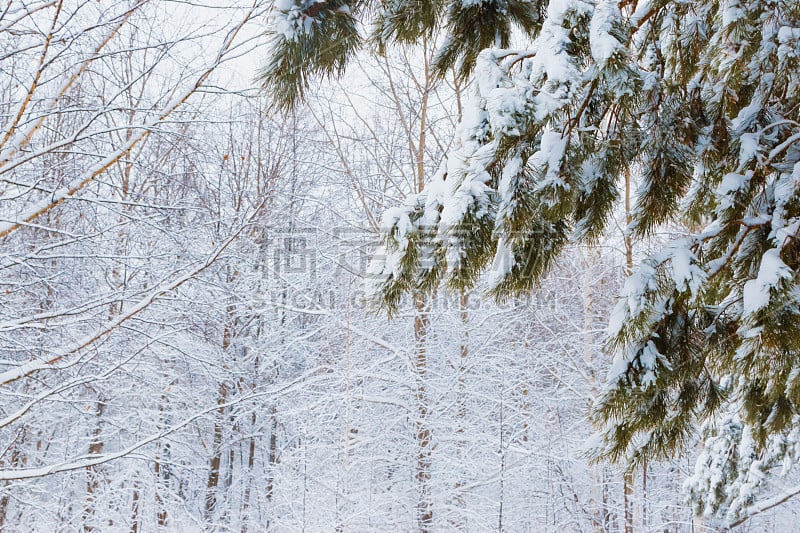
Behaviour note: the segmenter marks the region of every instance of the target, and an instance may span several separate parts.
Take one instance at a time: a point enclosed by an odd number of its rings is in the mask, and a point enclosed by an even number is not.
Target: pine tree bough
[[[361,40],[357,22],[375,12],[370,40],[379,46],[416,41],[429,27],[444,26],[449,34],[437,59],[440,73],[451,67],[474,76],[474,95],[464,112],[454,148],[422,193],[386,213],[382,222],[383,246],[371,267],[370,290],[377,305],[394,312],[405,293],[434,291],[441,283],[454,290],[469,289],[485,274],[495,297],[501,299],[529,291],[545,275],[568,243],[594,243],[607,233],[626,173],[640,182],[627,235],[640,238],[679,224],[687,230],[644,260],[626,283],[610,324],[607,349],[615,356],[612,371],[595,409],[600,429],[591,451],[595,457],[626,461],[634,466],[647,459],[674,455],[702,422],[705,447],[687,487],[699,513],[732,524],[761,509],[754,501],[766,475],[797,458],[800,403],[800,242],[800,4],[784,0],[671,2],[663,0],[628,2],[570,0],[521,2],[455,0],[451,2],[394,2],[376,9],[367,1],[318,4],[289,0],[279,5],[273,55],[262,78],[280,108],[295,105],[314,73],[340,74]],[[505,50],[511,23],[521,26],[533,38],[527,50]]]
[[[541,3],[519,0],[409,1],[383,3],[369,0],[276,0],[270,30],[272,53],[259,77],[277,109],[290,109],[301,100],[314,75],[336,76],[343,73],[349,61],[364,44],[381,51],[392,42],[411,43],[421,40],[438,28],[444,28],[450,36],[440,49],[435,61],[435,68],[442,74],[455,65],[462,79],[468,77],[473,69],[480,50],[493,45],[508,46],[514,25],[530,35],[539,30],[542,18]],[[362,19],[368,19],[371,24],[368,36],[362,36],[360,30]]]

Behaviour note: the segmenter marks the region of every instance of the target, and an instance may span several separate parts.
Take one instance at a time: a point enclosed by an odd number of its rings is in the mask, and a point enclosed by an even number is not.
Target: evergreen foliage
[[[362,0],[275,0],[272,25],[269,30],[271,53],[266,66],[257,76],[271,97],[275,108],[281,110],[291,109],[299,102],[314,76],[334,76],[342,74],[348,60],[365,44],[371,44],[379,53],[387,43],[413,43],[427,37],[439,28],[443,28],[447,36],[437,55],[436,66],[441,76],[454,67],[463,80],[472,73],[478,53],[489,46],[505,47],[509,45],[512,27],[516,27],[532,36],[541,26],[543,0],[392,0],[388,1]]]
[[[604,392],[595,405],[600,432],[594,452],[598,458],[625,460],[631,464],[676,453],[702,422],[706,446],[688,486],[699,512],[733,521],[746,514],[756,490],[754,467],[765,471],[794,454],[800,410],[800,143],[800,3],[795,0],[599,1],[569,0],[541,3],[457,0],[444,10],[444,4],[393,3],[379,10],[377,34],[382,41],[412,41],[434,25],[450,32],[439,56],[440,71],[454,65],[462,75],[473,74],[475,95],[465,109],[454,149],[423,192],[383,217],[384,249],[373,265],[371,289],[377,303],[393,312],[404,292],[435,289],[441,282],[454,289],[471,288],[487,270],[492,294],[501,299],[531,290],[570,242],[594,242],[606,233],[626,174],[640,181],[628,233],[639,239],[678,222],[691,229],[643,260],[628,281],[610,323],[608,348],[616,357]],[[304,44],[289,54],[288,37],[278,35],[275,58],[289,58],[269,65],[263,79],[281,106],[295,102],[287,87],[304,88],[311,73],[342,65],[335,48],[303,55],[326,27],[324,20],[297,38]],[[503,50],[509,27],[510,20],[535,35],[528,50]],[[349,5],[348,17],[367,18],[368,4]],[[358,41],[352,38],[343,45],[349,54]],[[318,58],[311,67],[302,59]]]

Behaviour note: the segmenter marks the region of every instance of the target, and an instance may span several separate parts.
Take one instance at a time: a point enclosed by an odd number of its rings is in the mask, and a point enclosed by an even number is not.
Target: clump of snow
[[[722,24],[726,27],[745,17],[745,13],[739,0],[729,0],[722,3]]]
[[[565,20],[566,16],[571,12],[578,14],[586,14],[591,13],[593,7],[591,3],[583,0],[560,0],[549,2],[547,16],[553,24],[561,25]]]
[[[736,173],[732,172],[725,175],[716,190],[717,202],[716,212],[720,214],[734,206],[735,196],[739,193],[746,190],[749,184],[752,173],[748,171],[744,174]]]
[[[543,24],[537,43],[537,55],[532,59],[530,79],[539,88],[539,92],[534,98],[535,109],[534,114],[537,121],[542,121],[565,105],[574,92],[579,89],[581,76],[579,71],[571,61],[567,50],[570,43],[569,30],[562,26],[568,14],[580,15],[591,14],[593,5],[580,0],[549,2],[548,15]]]
[[[308,9],[312,4],[324,2],[326,0],[275,0],[273,14],[272,18],[274,27],[276,33],[282,35],[288,41],[296,40],[298,36],[312,32],[314,22],[319,22],[308,14]]]
[[[620,299],[612,311],[607,331],[610,337],[615,337],[621,332],[624,325],[630,318],[635,316],[646,306],[648,293],[651,293],[657,289],[656,274],[656,269],[647,262],[643,262],[637,271],[627,278],[623,287]]]
[[[597,3],[590,25],[590,45],[592,56],[596,63],[602,68],[612,56],[616,52],[623,49],[621,43],[615,38],[610,33],[614,24],[621,18],[618,2],[610,0],[602,0]]]
[[[772,232],[770,237],[778,247],[782,247],[796,235],[800,225],[800,219],[793,217],[788,220],[786,218],[787,214],[786,207],[790,200],[795,197],[800,187],[800,161],[794,164],[792,173],[784,172],[775,181],[773,188],[773,192],[775,203],[772,219]]]
[[[745,189],[749,181],[750,176],[746,176],[738,173],[729,173],[724,176],[722,181],[718,187],[716,193],[719,196],[725,196]]]
[[[792,279],[792,271],[780,258],[778,249],[774,248],[765,252],[762,258],[757,278],[746,282],[743,291],[743,314],[751,315],[768,306],[770,301],[771,291],[784,279]]]
[[[447,173],[447,166],[445,161],[439,167],[431,180],[427,183],[423,192],[425,199],[423,213],[419,225],[428,229],[433,229],[438,225],[440,216],[440,208],[448,194],[446,179]]]
[[[395,249],[387,252],[385,260],[386,264],[386,271],[396,277],[400,276],[400,265],[408,247],[409,241],[409,237],[413,231],[414,227],[409,216],[411,210],[408,204],[401,206],[388,209],[384,212],[381,223],[381,232],[391,235],[396,245]]]
[[[756,158],[759,151],[760,150],[759,135],[755,133],[747,133],[741,135],[740,140],[739,168],[743,168],[747,163]]]
[[[781,26],[778,32],[778,42],[781,44],[786,44],[796,40],[800,40],[800,28],[791,27],[787,26]]]
[[[505,239],[500,239],[497,245],[496,251],[488,278],[489,287],[496,287],[511,271],[515,263],[515,258],[511,248]]]
[[[788,59],[800,57],[800,28],[785,26],[781,26],[777,34],[779,45],[778,52],[778,56],[781,61]]]
[[[614,387],[632,366],[638,370],[639,384],[640,388],[644,390],[655,384],[657,379],[656,370],[657,363],[661,362],[664,367],[669,370],[670,366],[665,357],[660,353],[652,340],[647,340],[646,342],[616,353],[606,379],[606,387]]]
[[[635,352],[631,351],[618,351],[614,356],[613,360],[606,379],[607,386],[614,386],[625,373],[635,357]]]
[[[538,192],[548,188],[554,188],[569,189],[569,185],[563,179],[561,173],[561,166],[567,145],[568,137],[564,136],[559,132],[547,129],[542,135],[539,150],[528,160],[528,165],[536,169],[545,171],[537,187]],[[545,199],[546,202],[553,199]]]
[[[379,246],[373,254],[366,271],[365,281],[364,285],[365,293],[368,297],[375,297],[380,293],[380,289],[389,277],[390,273],[386,260],[388,252],[385,246]]]
[[[494,151],[494,146],[481,146],[471,153],[456,152],[448,161],[448,180],[451,184],[449,192],[444,201],[440,221],[445,229],[458,225],[471,208],[475,208],[475,215],[478,219],[487,213],[489,201],[488,194],[492,191],[488,184],[492,179],[486,168]]]
[[[648,341],[643,348],[639,356],[639,362],[641,369],[645,371],[641,376],[641,387],[645,389],[656,383],[656,373],[655,375],[656,364],[659,359],[663,359],[663,357],[658,351],[655,345],[652,341]]]
[[[693,298],[697,296],[701,289],[704,285],[708,275],[698,263],[697,258],[690,248],[691,240],[686,239],[674,242],[669,246],[668,251],[671,257],[670,263],[673,281],[677,289],[681,291],[688,290]]]
[[[487,96],[496,88],[500,87],[503,83],[509,80],[504,70],[500,65],[498,59],[498,50],[489,48],[480,52],[476,60],[474,73],[475,81],[478,87],[478,91],[480,95]]]
[[[498,87],[491,91],[486,100],[487,110],[489,113],[492,130],[508,136],[517,136],[521,134],[520,127],[520,122],[526,111],[526,103],[524,95],[519,87]]]
[[[462,258],[459,236],[448,234],[450,229],[459,225],[469,213],[477,220],[489,214],[493,190],[490,185],[492,179],[487,169],[492,160],[497,147],[497,141],[490,137],[489,115],[483,105],[483,100],[478,96],[470,101],[465,107],[463,118],[456,132],[457,146],[451,152],[446,163],[447,178],[439,187],[438,202],[442,209],[438,221],[439,238],[444,242],[448,267],[451,271],[460,265]]]
[[[499,197],[502,204],[507,204],[511,202],[513,193],[514,192],[512,184],[518,177],[523,168],[523,158],[519,155],[515,155],[508,160],[504,166],[498,188]]]

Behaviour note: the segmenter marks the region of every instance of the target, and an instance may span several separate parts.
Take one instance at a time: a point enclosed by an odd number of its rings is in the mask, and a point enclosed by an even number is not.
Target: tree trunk
[[[634,481],[632,472],[628,471],[623,474],[623,496],[624,518],[624,533],[633,533],[634,529],[633,512],[633,495],[634,491],[633,487]]]
[[[86,502],[83,515],[84,527],[84,531],[91,532],[97,529],[91,524],[95,513],[96,493],[99,487],[97,467],[90,466],[85,468],[86,476]],[[92,439],[88,445],[88,456],[98,456],[103,452],[104,444],[101,438],[101,418],[106,406],[105,401],[99,400],[95,404],[95,427],[92,432]]]
[[[278,462],[277,439],[277,410],[274,404],[270,408],[270,435],[268,453],[268,470],[266,486],[266,497],[268,502],[272,502],[274,497],[274,483],[276,466]]]
[[[140,495],[138,485],[135,481],[133,486],[132,501],[132,519],[131,524],[130,533],[139,533],[140,529],[140,503],[139,505]]]
[[[467,508],[463,488],[465,481],[463,469],[467,444],[465,439],[467,407],[466,394],[466,375],[469,352],[469,327],[468,296],[466,292],[462,291],[459,298],[460,316],[462,328],[462,340],[460,346],[457,373],[457,422],[456,433],[458,437],[456,455],[457,467],[459,471],[454,486],[454,506],[460,511],[451,522],[453,529],[459,531],[466,531],[467,526],[463,512]]]
[[[642,496],[642,505],[641,509],[642,513],[641,517],[642,521],[641,524],[643,529],[647,530],[648,526],[648,496],[647,492],[648,470],[648,464],[645,458],[642,465],[642,488],[641,492]]]
[[[426,345],[429,320],[427,302],[423,296],[417,295],[415,299],[414,335],[415,357],[414,366],[416,373],[416,389],[417,417],[415,428],[417,447],[416,476],[418,488],[417,519],[419,533],[428,533],[432,527],[433,517],[430,482],[431,476],[431,435],[428,423],[428,401],[426,384],[427,378],[427,358]]]
[[[208,524],[212,524],[220,495],[220,480],[222,460],[222,443],[224,435],[226,419],[226,409],[225,404],[228,400],[229,388],[223,376],[219,385],[218,408],[214,420],[212,450],[212,454],[207,482],[205,509],[205,519]],[[228,304],[226,311],[226,322],[223,331],[221,346],[223,357],[229,353],[234,332],[234,308],[232,304]],[[228,271],[227,281],[231,282],[236,279],[238,272],[234,271]],[[224,360],[223,367],[227,367]]]
[[[158,457],[154,465],[154,475],[156,482],[155,491],[155,498],[157,522],[159,529],[162,529],[166,526],[168,514],[161,495],[162,485],[162,481],[166,481],[166,476],[164,475],[162,462],[160,457]]]
[[[253,477],[252,474],[255,460],[256,440],[254,436],[249,439],[247,462],[247,479],[243,497],[241,515],[241,529],[242,533],[246,533],[248,529],[250,505]],[[251,428],[256,428],[257,416],[254,410],[251,415]]]
[[[624,236],[626,276],[630,276],[633,272],[633,246],[631,237],[627,230],[632,220],[631,209],[631,184],[629,172],[625,172],[625,212],[626,228]],[[633,516],[632,507],[633,485],[634,480],[632,472],[628,471],[624,474],[623,481],[624,533],[633,533]]]
[[[8,511],[8,507],[10,500],[10,490],[11,481],[5,481],[1,499],[0,500],[0,532],[5,531],[4,527],[7,517]],[[10,466],[17,467],[21,462],[21,447],[24,441],[25,431],[23,428],[20,432],[12,446],[10,460]]]
[[[236,452],[236,447],[230,445],[228,452],[228,459],[226,462],[225,476],[223,485],[225,494],[230,498],[233,496],[234,471]],[[221,519],[224,523],[229,523],[233,516],[232,509],[232,505],[229,503],[224,507]],[[239,433],[233,416],[229,416],[230,431],[234,434]]]
[[[219,497],[218,491],[219,487],[221,461],[222,455],[221,447],[224,433],[225,409],[224,405],[227,400],[228,389],[224,382],[219,385],[219,396],[218,403],[220,406],[217,411],[215,418],[213,432],[212,456],[210,462],[210,467],[207,482],[205,509],[205,520],[207,524],[212,524]]]

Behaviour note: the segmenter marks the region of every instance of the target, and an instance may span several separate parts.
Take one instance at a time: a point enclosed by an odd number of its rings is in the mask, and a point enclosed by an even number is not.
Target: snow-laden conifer
[[[627,235],[642,239],[667,226],[687,228],[687,232],[643,259],[626,286],[609,328],[608,349],[614,356],[612,371],[595,409],[600,431],[595,454],[636,464],[647,458],[673,455],[704,422],[706,446],[690,489],[700,511],[730,521],[747,514],[752,494],[763,485],[748,481],[752,467],[735,466],[709,479],[704,470],[720,464],[718,454],[744,443],[764,472],[784,454],[800,410],[800,243],[800,3],[783,0],[750,1],[740,0],[676,2],[657,0],[634,2],[567,0],[528,4],[532,15],[542,13],[529,48],[515,51],[472,37],[459,55],[446,55],[457,34],[448,39],[442,56],[455,64],[466,59],[476,43],[486,48],[475,57],[473,91],[454,146],[424,199],[416,199],[408,218],[389,216],[384,230],[385,264],[378,258],[373,268],[384,275],[371,287],[376,302],[393,310],[403,292],[434,289],[441,281],[455,290],[470,287],[488,270],[492,294],[501,299],[531,290],[570,242],[592,242],[606,234],[626,175],[639,182]],[[448,11],[447,27],[456,29],[460,9],[491,3],[461,3]]]

